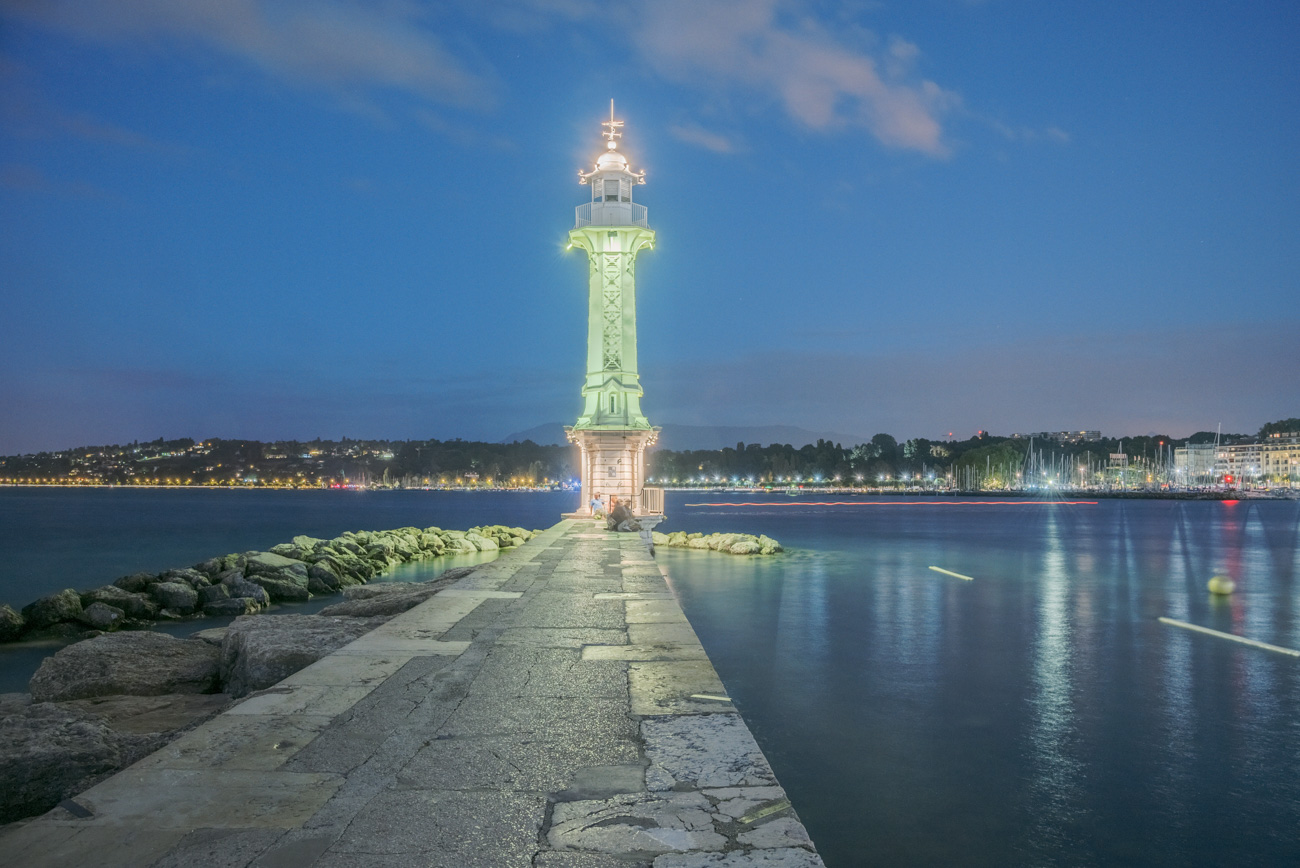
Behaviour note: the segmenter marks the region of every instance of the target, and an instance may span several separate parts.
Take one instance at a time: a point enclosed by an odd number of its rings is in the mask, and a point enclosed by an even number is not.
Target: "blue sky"
[[[659,241],[638,260],[640,367],[652,424],[798,425],[871,436],[1099,428],[1109,434],[1243,430],[1300,413],[1300,168],[1299,5],[1292,2],[810,2],[494,2],[179,0],[0,0],[0,454],[162,437],[484,438],[577,417],[585,345],[586,264],[563,248],[574,208],[589,195],[575,177],[600,152],[599,123],[613,97],[627,126],[623,149],[649,176],[638,193]]]

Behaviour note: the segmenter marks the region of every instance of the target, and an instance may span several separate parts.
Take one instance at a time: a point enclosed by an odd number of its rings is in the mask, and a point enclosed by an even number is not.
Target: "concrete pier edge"
[[[744,866],[795,868],[823,865],[798,816],[724,687],[657,565],[638,535],[609,533],[590,520],[566,519],[424,602],[267,690],[258,692],[165,747],[39,818],[10,826],[0,836],[7,861],[28,866],[261,866],[413,866],[554,868]]]

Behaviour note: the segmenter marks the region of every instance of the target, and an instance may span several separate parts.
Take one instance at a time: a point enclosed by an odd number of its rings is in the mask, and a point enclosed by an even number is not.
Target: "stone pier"
[[[377,868],[381,866],[443,866],[447,868],[692,868],[696,866],[803,868],[823,863],[673,596],[663,574],[636,535],[606,533],[589,521],[566,520],[338,651],[231,709],[44,816],[9,828],[0,840],[6,863],[27,866],[154,866]]]

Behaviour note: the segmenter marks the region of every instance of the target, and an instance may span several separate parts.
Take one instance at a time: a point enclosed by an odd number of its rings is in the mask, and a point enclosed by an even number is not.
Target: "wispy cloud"
[[[68,113],[53,105],[39,84],[36,76],[25,66],[0,55],[0,128],[4,134],[31,139],[49,139],[62,136],[70,136],[95,143],[165,155],[183,155],[190,150],[184,146],[150,137],[131,129],[105,121],[85,112]]]
[[[494,89],[488,75],[473,71],[444,47],[420,6],[409,3],[338,0],[30,0],[3,0],[5,13],[90,41],[111,43],[132,42],[156,45],[168,40],[189,41],[231,55],[275,77],[346,94],[358,88],[389,88],[453,106],[490,103]]]
[[[817,131],[862,127],[886,146],[943,157],[949,153],[942,126],[943,115],[961,102],[956,93],[915,75],[914,68],[920,53],[916,46],[899,38],[870,50],[870,34],[858,33],[857,44],[851,43],[805,12],[802,5],[771,0],[722,0],[702,4],[691,0],[666,0],[640,8],[645,19],[632,32],[641,57],[663,78],[713,88],[738,88],[776,102],[797,123]]]
[[[452,121],[425,107],[416,107],[411,113],[415,120],[428,129],[465,148],[486,146],[499,151],[510,150],[515,146],[510,140],[500,136],[484,133],[472,127]]]
[[[77,199],[96,200],[111,200],[117,197],[100,187],[80,181],[68,181],[51,178],[40,168],[28,164],[10,163],[0,166],[0,188],[29,193],[53,194]]]
[[[1046,142],[1058,144],[1069,144],[1071,140],[1070,134],[1057,126],[1049,126],[1042,128],[1038,128],[1027,126],[1013,126],[992,118],[973,115],[991,128],[998,134],[1008,141],[1029,143],[1040,142]]]
[[[696,124],[672,124],[668,129],[669,133],[679,140],[689,144],[696,145],[717,153],[727,154],[735,152],[737,148],[731,139],[723,135],[705,129]]]

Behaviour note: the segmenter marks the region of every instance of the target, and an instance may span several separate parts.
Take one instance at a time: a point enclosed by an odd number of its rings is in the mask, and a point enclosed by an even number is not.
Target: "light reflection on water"
[[[1095,505],[791,509],[788,500],[768,508],[684,507],[669,500],[670,529],[766,532],[794,549],[784,558],[758,559],[659,549],[687,614],[830,865],[1143,865],[1300,864],[1300,661],[1163,626],[1154,618],[1165,615],[1291,647],[1300,647],[1295,583],[1300,503],[1103,501]],[[1226,601],[1211,596],[1204,585],[1216,572],[1231,576],[1240,590]],[[968,583],[927,571],[931,564],[976,577]]]
[[[1078,788],[1082,768],[1074,755],[1073,745],[1076,735],[1072,677],[1074,645],[1070,620],[1071,594],[1055,514],[1053,509],[1047,513],[1043,538],[1042,565],[1037,579],[1039,586],[1038,631],[1033,652],[1033,686],[1030,738],[1033,761],[1033,775],[1029,790],[1031,810],[1028,849],[1032,862],[1041,862],[1071,843],[1067,822],[1079,811]]]

